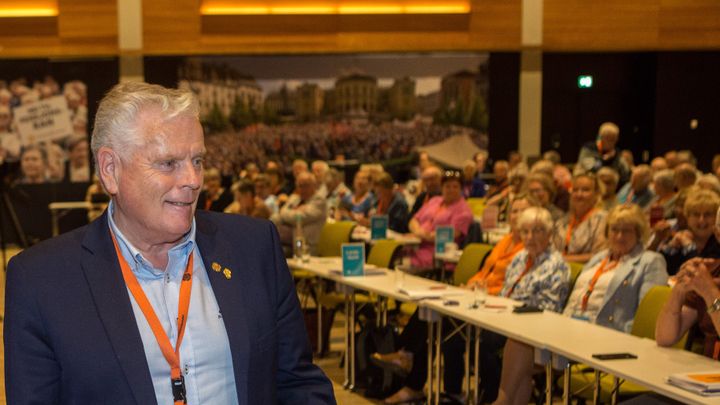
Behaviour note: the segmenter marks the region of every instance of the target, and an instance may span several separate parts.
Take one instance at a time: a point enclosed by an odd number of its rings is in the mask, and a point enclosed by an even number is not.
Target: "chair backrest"
[[[484,259],[494,247],[492,245],[480,243],[472,243],[465,246],[463,252],[455,269],[453,276],[453,285],[459,285],[465,283],[480,269],[480,266]]]
[[[637,336],[651,339],[655,339],[655,331],[657,319],[663,307],[670,296],[671,292],[671,287],[663,285],[664,286],[655,286],[649,290],[643,298],[638,307],[634,319],[631,334]],[[673,347],[684,349],[687,337],[687,332]]]
[[[584,267],[584,263],[574,262],[568,262],[568,264],[570,268],[570,280],[569,291],[572,291],[579,275]]]
[[[350,242],[350,237],[355,224],[354,222],[346,221],[339,221],[337,222],[324,224],[319,237],[317,247],[317,252],[318,256],[323,257],[341,256],[341,244]]]
[[[367,263],[384,268],[390,268],[392,265],[394,257],[400,246],[400,243],[396,241],[387,239],[375,241],[373,246],[371,248],[367,259]]]
[[[485,206],[485,198],[481,198],[473,197],[472,198],[468,198],[466,201],[468,204],[474,216],[482,216]]]

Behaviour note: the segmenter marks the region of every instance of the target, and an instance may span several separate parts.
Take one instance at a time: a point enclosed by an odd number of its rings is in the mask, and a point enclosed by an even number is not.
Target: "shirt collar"
[[[165,269],[155,269],[149,261],[143,257],[140,251],[127,239],[114,221],[113,215],[114,211],[114,202],[112,199],[108,206],[108,222],[110,230],[115,236],[118,242],[118,245],[124,258],[132,265],[133,272],[140,273],[144,270],[155,275],[162,275]],[[169,250],[168,254],[171,259],[168,263],[168,267],[174,274],[174,267],[172,257],[181,256],[183,264],[193,250],[195,246],[196,225],[194,217],[190,229],[178,244],[174,246]],[[185,269],[179,269],[180,273]]]

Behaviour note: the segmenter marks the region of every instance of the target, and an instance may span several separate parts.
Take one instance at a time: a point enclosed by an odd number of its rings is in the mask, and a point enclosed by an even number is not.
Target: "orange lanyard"
[[[569,246],[571,239],[573,230],[578,226],[584,222],[596,209],[593,208],[586,213],[578,222],[574,214],[572,215],[568,225],[568,227],[565,238],[565,244],[564,251],[566,255],[568,252]]]
[[[594,287],[601,276],[601,275],[614,269],[619,264],[618,260],[608,266],[607,268],[609,256],[604,258],[600,265],[593,276],[584,295],[582,299],[581,307],[582,311],[586,311],[589,299],[594,289]]]
[[[507,293],[505,297],[510,297],[516,287],[519,283],[529,271],[533,265],[533,260],[529,255],[526,262],[526,264],[525,269],[518,278]]]
[[[378,204],[376,212],[378,214],[385,214],[389,205],[389,202],[384,200],[385,199],[378,199]]]
[[[175,405],[186,404],[186,393],[184,381],[181,370],[179,349],[181,345],[188,316],[192,283],[193,265],[193,253],[190,254],[182,279],[178,308],[178,316],[177,320],[178,338],[174,349],[164,329],[153,308],[142,289],[137,279],[121,252],[114,234],[111,232],[112,238],[124,280],[127,286],[144,315],[166,360],[171,368],[171,384]]]

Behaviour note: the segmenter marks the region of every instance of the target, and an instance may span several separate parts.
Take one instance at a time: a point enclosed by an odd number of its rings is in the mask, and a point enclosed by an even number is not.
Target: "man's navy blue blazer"
[[[7,278],[4,333],[7,404],[156,404],[156,399],[150,374],[128,292],[122,277],[108,227],[106,213],[91,224],[25,250],[10,261]],[[230,345],[239,403],[243,405],[276,404],[335,404],[332,386],[320,369],[313,365],[310,347],[293,282],[283,255],[276,230],[270,222],[241,216],[198,211],[196,215],[196,240],[225,323]],[[210,269],[213,261],[232,270],[231,279]]]

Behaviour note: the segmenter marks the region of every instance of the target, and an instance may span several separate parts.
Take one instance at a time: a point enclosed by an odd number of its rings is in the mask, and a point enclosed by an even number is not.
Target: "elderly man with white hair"
[[[599,128],[596,140],[583,145],[579,154],[574,172],[575,175],[587,172],[597,172],[601,167],[606,166],[614,168],[620,176],[620,184],[623,185],[629,180],[631,174],[630,169],[620,155],[617,145],[620,131],[618,126],[614,123],[610,122],[604,122]]]
[[[643,164],[633,168],[630,182],[626,184],[619,190],[617,198],[619,203],[622,204],[633,203],[638,205],[643,209],[647,209],[655,198],[657,196],[650,187],[652,180],[652,174],[650,166]]]

